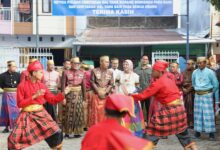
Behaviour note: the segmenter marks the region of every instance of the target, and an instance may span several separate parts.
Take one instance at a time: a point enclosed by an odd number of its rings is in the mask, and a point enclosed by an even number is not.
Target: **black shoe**
[[[214,133],[209,133],[209,140],[211,141],[215,141],[216,140],[215,135]]]
[[[74,135],[75,138],[80,138],[82,136],[80,135]]]
[[[6,128],[1,132],[4,133],[9,133],[9,129],[7,128]]]
[[[194,137],[198,139],[201,137],[201,133],[199,132],[195,132]]]

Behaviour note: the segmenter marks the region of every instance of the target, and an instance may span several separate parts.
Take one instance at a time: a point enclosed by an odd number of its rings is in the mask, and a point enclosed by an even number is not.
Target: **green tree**
[[[214,6],[215,6],[216,10],[220,11],[220,0],[206,0],[209,2]]]

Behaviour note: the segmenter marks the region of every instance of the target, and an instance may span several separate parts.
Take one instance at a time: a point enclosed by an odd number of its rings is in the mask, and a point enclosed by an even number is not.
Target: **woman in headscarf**
[[[127,95],[130,93],[135,93],[139,84],[139,76],[134,72],[133,71],[133,64],[131,60],[125,60],[123,63],[123,71],[120,75],[119,82],[118,94],[119,93]],[[125,125],[125,127],[131,130],[136,136],[141,137],[143,136],[144,126],[144,120],[143,113],[141,107],[140,102],[135,102],[135,116],[137,117],[131,117],[127,115],[124,119]]]
[[[41,81],[43,74],[43,65],[38,61],[30,63],[27,69],[29,73],[30,77],[26,80],[22,81],[19,85],[17,89],[17,104],[20,109],[21,107],[21,112],[18,117],[16,121],[16,125],[12,132],[8,138],[8,150],[18,150],[23,149],[39,142],[45,139],[50,148],[56,150],[61,150],[62,148],[63,135],[61,130],[57,124],[47,112],[42,105],[47,101],[51,104],[55,104],[63,100],[64,100],[64,93],[60,93],[55,96],[48,89]],[[66,88],[65,93],[69,92]]]

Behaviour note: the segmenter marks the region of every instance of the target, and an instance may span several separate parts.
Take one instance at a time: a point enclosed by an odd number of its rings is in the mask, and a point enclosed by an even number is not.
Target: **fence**
[[[9,7],[0,7],[0,20],[9,20],[7,21],[11,20],[11,8]]]
[[[1,73],[7,70],[7,61],[12,60],[13,60],[16,62],[17,66],[17,71],[21,72],[27,68],[28,64],[30,58],[35,58],[39,60],[43,64],[44,68],[46,68],[46,64],[47,60],[49,60],[53,59],[53,54],[51,53],[49,48],[39,48],[38,50],[35,48],[14,48],[4,47],[0,47],[1,54],[0,57],[0,73]]]
[[[164,60],[168,62],[178,62],[179,64],[179,52],[165,51],[159,51],[155,52],[152,52],[152,65],[158,60]]]

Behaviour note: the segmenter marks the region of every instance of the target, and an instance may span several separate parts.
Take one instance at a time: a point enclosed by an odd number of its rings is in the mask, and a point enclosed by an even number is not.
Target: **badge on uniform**
[[[101,79],[101,74],[102,73],[98,72],[94,75],[96,75],[97,79]]]

